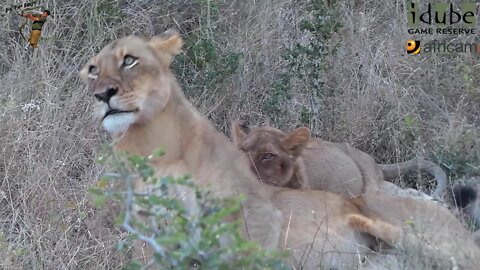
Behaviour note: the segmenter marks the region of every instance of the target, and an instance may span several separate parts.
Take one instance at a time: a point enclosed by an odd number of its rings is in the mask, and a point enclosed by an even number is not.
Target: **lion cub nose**
[[[118,88],[110,87],[109,87],[104,91],[99,93],[95,93],[94,95],[97,100],[102,101],[106,103],[109,103],[110,99],[118,92]]]

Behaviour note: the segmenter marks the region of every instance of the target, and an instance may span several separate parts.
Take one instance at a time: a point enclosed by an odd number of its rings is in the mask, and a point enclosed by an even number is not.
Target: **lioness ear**
[[[89,81],[88,80],[88,68],[90,64],[88,64],[84,66],[79,73],[80,78],[85,82]]]
[[[88,72],[90,71],[88,71],[93,62],[93,60],[90,60],[84,67],[83,65],[82,71],[81,69],[79,74],[80,76],[80,80],[81,78],[84,82],[88,82]]]
[[[295,156],[299,156],[302,152],[304,147],[306,146],[310,139],[310,132],[308,128],[304,127],[301,127],[296,129],[289,134],[282,140],[282,144],[291,154]]]
[[[248,132],[248,127],[243,124],[238,120],[236,120],[232,122],[231,128],[232,130],[231,131],[233,139],[235,146],[239,147],[245,140],[247,136]]]
[[[169,54],[170,56],[174,56],[180,53],[183,45],[183,41],[178,32],[174,30],[168,30],[158,36],[152,37],[148,43],[151,48],[155,51]]]

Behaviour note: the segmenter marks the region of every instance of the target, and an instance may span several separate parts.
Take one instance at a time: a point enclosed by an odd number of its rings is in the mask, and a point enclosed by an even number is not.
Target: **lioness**
[[[117,40],[103,48],[80,72],[96,100],[96,115],[114,139],[116,151],[125,151],[131,154],[150,155],[156,149],[166,145],[166,154],[153,162],[158,175],[191,173],[193,179],[202,184],[209,184],[215,196],[228,197],[242,193],[247,196],[242,213],[245,223],[244,234],[267,248],[280,248],[292,251],[291,264],[309,269],[317,269],[320,265],[331,269],[355,267],[359,264],[358,256],[363,257],[369,249],[377,244],[375,237],[391,242],[389,230],[393,228],[396,232],[398,228],[362,215],[356,206],[336,195],[322,192],[282,189],[261,184],[250,170],[247,158],[194,109],[184,96],[170,69],[171,58],[180,52],[183,41],[176,32],[167,32],[162,35],[147,40],[132,36]],[[360,229],[354,229],[355,219],[359,217],[372,222]],[[147,188],[142,180],[137,180],[134,188],[141,191]],[[311,249],[309,257],[304,254],[305,248]]]
[[[394,164],[377,164],[371,156],[346,144],[329,142],[310,138],[310,133],[307,128],[301,127],[287,134],[273,127],[263,126],[249,129],[235,120],[232,124],[232,136],[235,144],[241,150],[247,153],[250,157],[252,170],[257,173],[260,179],[266,183],[278,186],[294,188],[307,188],[327,191],[339,194],[345,197],[352,197],[381,190],[385,193],[395,194],[401,192],[399,188],[383,179],[391,180],[405,173],[420,169],[430,172],[435,178],[438,184],[433,194],[438,197],[442,194],[446,186],[446,175],[439,167],[428,161],[414,159],[406,162]],[[289,143],[294,137],[297,142],[293,148]]]
[[[319,191],[305,190],[295,190],[265,185],[259,182],[249,168],[249,161],[236,148],[190,105],[184,96],[169,67],[173,56],[179,53],[183,40],[174,32],[167,32],[162,35],[147,40],[131,36],[114,41],[101,50],[81,71],[81,76],[87,83],[96,101],[96,113],[106,130],[113,135],[116,151],[126,151],[132,154],[149,155],[161,146],[166,146],[166,154],[154,161],[157,175],[190,173],[199,184],[210,184],[213,195],[224,197],[242,193],[248,196],[241,213],[246,225],[243,234],[267,247],[276,247],[292,251],[287,263],[302,269],[352,269],[359,267],[370,247],[376,248],[378,238],[388,244],[395,245],[406,239],[406,247],[424,247],[423,241],[417,241],[397,224],[389,224],[378,217],[369,201],[348,201],[337,195]],[[469,242],[460,234],[458,239],[466,248],[435,250],[428,253],[433,259],[447,257],[458,258],[463,266],[477,263],[478,254],[470,250]],[[135,184],[136,189],[144,190],[143,180],[138,179]],[[472,257],[464,260],[465,254]],[[371,213],[367,217],[362,211]],[[426,218],[432,213],[425,213]]]

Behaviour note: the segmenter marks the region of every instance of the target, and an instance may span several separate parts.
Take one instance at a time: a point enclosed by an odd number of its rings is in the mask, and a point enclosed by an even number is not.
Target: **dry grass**
[[[231,75],[207,89],[189,93],[191,101],[222,130],[227,131],[230,120],[240,117],[256,124],[268,121],[270,117],[262,108],[277,74],[283,71],[287,63],[281,55],[284,50],[305,41],[305,34],[297,27],[302,18],[304,2],[291,0],[241,1],[220,2],[215,21],[209,21],[199,1],[125,1],[103,1],[45,0],[46,5],[55,15],[45,26],[41,48],[32,53],[22,50],[25,43],[18,35],[19,16],[0,17],[0,30],[5,38],[0,41],[0,221],[0,269],[116,269],[122,265],[122,258],[114,248],[119,234],[114,232],[107,238],[102,230],[115,231],[108,214],[101,213],[92,206],[85,190],[95,184],[102,169],[95,164],[95,154],[105,136],[91,117],[91,98],[77,76],[79,69],[89,58],[109,41],[119,36],[132,33],[150,36],[172,27],[179,29],[186,37],[201,33],[206,27],[219,33],[213,39],[220,49],[242,53],[239,68]],[[373,155],[381,162],[401,161],[420,153],[443,165],[452,177],[469,177],[480,172],[480,130],[479,125],[480,103],[478,58],[462,54],[406,56],[403,45],[407,39],[403,1],[391,0],[380,4],[376,1],[337,1],[339,18],[344,26],[335,38],[341,42],[337,54],[329,58],[330,68],[324,72],[325,88],[330,90],[328,98],[321,100],[320,115],[310,126],[320,137],[335,141],[349,142]],[[283,126],[292,128],[298,125],[298,109],[300,105],[310,106],[312,100],[305,94],[303,82],[296,80],[292,88],[292,98],[283,104],[282,110],[289,112]],[[177,74],[182,79],[196,77],[188,69]],[[409,183],[414,186],[425,187],[425,183]],[[461,40],[470,40],[465,37],[456,37]],[[7,0],[7,5],[17,1]]]

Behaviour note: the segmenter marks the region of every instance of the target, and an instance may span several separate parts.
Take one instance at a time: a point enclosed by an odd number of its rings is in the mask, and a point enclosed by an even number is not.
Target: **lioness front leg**
[[[249,239],[258,242],[263,247],[267,249],[274,249],[278,247],[282,228],[282,213],[270,203],[254,202],[246,200],[248,201],[242,204],[242,209],[245,221],[245,226],[243,226],[243,232]]]

